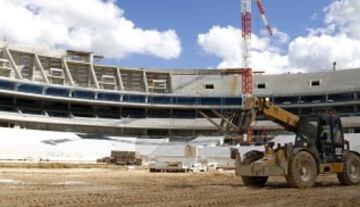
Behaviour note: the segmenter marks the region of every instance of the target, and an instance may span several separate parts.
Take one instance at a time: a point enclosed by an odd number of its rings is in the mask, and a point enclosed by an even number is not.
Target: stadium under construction
[[[219,134],[217,129],[199,113],[203,112],[210,117],[216,117],[211,110],[215,109],[223,113],[241,110],[242,104],[242,75],[231,73],[224,69],[170,69],[125,68],[118,66],[107,66],[102,63],[103,57],[87,52],[68,50],[30,48],[13,44],[0,43],[0,123],[2,127],[8,127],[107,135],[157,138],[168,137],[172,139],[190,139],[200,135],[210,136]],[[332,108],[342,117],[345,133],[360,133],[360,84],[358,80],[360,73],[359,69],[336,70],[330,69],[324,72],[277,74],[279,75],[253,74],[253,94],[258,97],[268,97],[273,102],[298,115],[316,114],[326,109]],[[281,127],[260,117],[254,128],[255,140],[263,140],[285,132]]]

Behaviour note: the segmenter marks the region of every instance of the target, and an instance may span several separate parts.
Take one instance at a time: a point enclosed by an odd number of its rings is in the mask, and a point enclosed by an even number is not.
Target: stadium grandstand
[[[128,68],[104,65],[101,56],[88,52],[68,50],[30,48],[8,43],[0,43],[0,126],[5,127],[74,132],[93,134],[101,134],[119,136],[191,138],[201,135],[209,136],[218,134],[217,129],[198,112],[203,112],[213,118],[212,108],[224,113],[241,110],[242,99],[241,88],[241,76],[217,69],[158,69]],[[347,70],[331,70],[324,72],[277,74],[279,75],[254,74],[253,95],[261,97],[268,97],[275,103],[296,114],[303,115],[315,114],[330,108],[336,111],[342,118],[345,132],[360,133],[360,69],[349,69]],[[269,121],[260,118],[254,128],[256,137],[261,139],[284,133],[281,127]]]

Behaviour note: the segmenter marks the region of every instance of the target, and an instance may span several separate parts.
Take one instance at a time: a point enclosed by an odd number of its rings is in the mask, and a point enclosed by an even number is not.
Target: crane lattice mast
[[[251,50],[251,46],[252,24],[252,0],[241,0],[241,14],[242,36],[242,67],[244,71],[243,76],[242,91],[245,96],[252,96],[252,73]],[[263,4],[261,0],[256,0],[256,4],[262,19],[266,27],[266,29],[270,36],[272,35],[272,30],[270,24],[269,24],[265,14],[265,10]]]
[[[252,10],[251,0],[241,0],[241,14],[242,36],[242,68],[243,66],[242,75],[242,92],[245,97],[252,96],[252,73],[251,50],[251,46],[252,24],[252,14],[251,10]],[[256,4],[262,19],[270,36],[272,35],[272,31],[271,27],[268,22],[265,14],[265,10],[263,4],[261,0],[256,0]],[[247,135],[249,139],[248,141],[252,142],[253,135],[252,134],[253,132],[251,127],[249,127]]]
[[[242,36],[242,67],[244,71],[242,78],[242,93],[246,96],[251,96],[252,94],[252,79],[251,58],[251,21],[252,16],[251,13],[251,0],[241,0],[241,14]]]
[[[242,67],[245,69],[251,69],[251,51],[250,53],[251,47],[251,38],[252,28],[251,24],[252,24],[251,18],[252,20],[251,9],[251,0],[242,0],[241,3],[241,12],[242,32],[242,37],[243,41],[242,46],[242,53],[243,51],[242,58]]]

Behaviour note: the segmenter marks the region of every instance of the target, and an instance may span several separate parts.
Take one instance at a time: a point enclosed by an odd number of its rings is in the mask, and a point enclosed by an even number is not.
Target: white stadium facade
[[[89,134],[159,138],[164,137],[189,139],[201,135],[218,135],[217,128],[199,114],[200,110],[212,118],[211,108],[226,113],[241,110],[242,96],[241,91],[241,75],[230,74],[223,70],[193,69],[195,70],[126,68],[101,64],[102,57],[87,52],[28,48],[12,44],[0,43],[0,125],[4,127],[73,132]],[[261,97],[268,97],[275,103],[296,114],[303,115],[315,114],[330,108],[335,110],[342,118],[345,132],[352,133],[360,132],[360,69],[335,70],[323,72],[270,75],[255,73],[253,83],[253,95]],[[254,128],[256,137],[266,137],[284,132],[281,127],[269,121],[260,118]]]

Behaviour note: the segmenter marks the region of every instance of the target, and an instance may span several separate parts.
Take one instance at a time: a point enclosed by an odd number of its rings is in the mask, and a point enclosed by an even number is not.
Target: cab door
[[[333,142],[334,161],[341,162],[342,160],[343,153],[344,149],[344,136],[342,128],[342,125],[340,117],[334,116],[330,116],[330,121],[331,135]]]
[[[334,155],[334,143],[332,133],[332,126],[331,122],[332,122],[331,116],[330,116],[326,114],[322,114],[320,117],[319,121],[318,132],[318,148],[320,155],[321,160],[326,163],[329,162],[333,162],[335,158]]]

